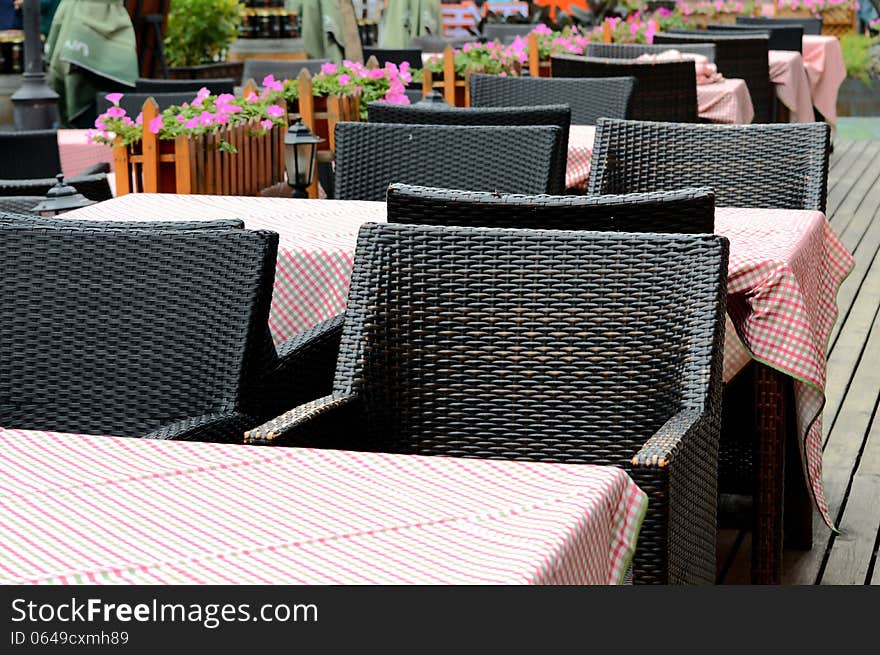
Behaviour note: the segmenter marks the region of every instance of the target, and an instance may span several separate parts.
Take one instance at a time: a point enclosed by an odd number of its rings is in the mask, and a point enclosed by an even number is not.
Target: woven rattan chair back
[[[672,233],[712,233],[714,225],[714,195],[710,189],[685,189],[675,192],[597,196],[530,196],[461,191],[400,185],[390,185],[387,198],[387,222],[449,226],[607,231]]]
[[[259,85],[270,74],[277,80],[296,79],[304,67],[313,76],[320,72],[323,65],[332,62],[328,59],[284,60],[262,59],[247,59],[244,63],[242,81],[253,80]]]
[[[585,77],[589,78],[630,76],[635,78],[636,82],[631,101],[630,117],[639,120],[694,122],[698,119],[696,72],[693,61],[670,61],[640,62],[629,59],[612,59],[589,57],[561,56],[551,56],[552,77]]]
[[[376,57],[380,66],[384,66],[388,62],[392,63],[398,66],[405,62],[408,63],[411,69],[420,69],[423,67],[422,54],[422,50],[415,48],[403,49],[383,48],[365,47],[363,49],[363,58],[366,63],[372,57]]]
[[[802,27],[804,35],[821,35],[823,21],[821,17],[817,18],[812,17],[808,18],[784,18],[758,17],[737,16],[736,20],[736,24],[755,26],[798,25]]]
[[[212,94],[233,93],[236,82],[235,78],[196,79],[162,79],[140,78],[135,81],[135,93],[190,93],[194,95],[203,87],[208,88]]]
[[[773,93],[769,73],[769,37],[765,35],[748,35],[740,36],[714,33],[709,31],[690,30],[686,31],[654,34],[654,44],[675,44],[710,43],[715,45],[716,49],[715,63],[718,70],[724,77],[744,79],[749,89],[755,113],[754,123],[767,123],[772,121],[772,103]]]
[[[514,107],[543,106],[549,104],[568,104],[571,108],[571,123],[578,125],[594,125],[599,117],[627,118],[635,81],[632,77],[593,79],[560,78],[502,77],[494,75],[471,74],[469,78],[471,107]]]
[[[99,202],[113,197],[107,173],[96,173],[87,175],[80,175],[65,179],[65,184],[72,186],[80,193],[87,198]],[[28,195],[45,197],[47,193],[57,182],[57,178],[47,178],[8,180],[0,179],[0,196]]]
[[[556,153],[551,164],[551,186],[548,192],[559,194],[564,193],[568,151],[569,132],[571,121],[571,109],[566,105],[556,105],[532,107],[465,108],[397,105],[379,102],[375,102],[368,105],[369,122],[388,123],[450,125],[491,125],[495,126],[516,125],[553,125],[559,127],[561,135]]]
[[[411,38],[410,45],[411,48],[418,49],[426,53],[442,53],[447,46],[451,46],[455,49],[459,49],[468,43],[472,43],[475,39],[477,35],[454,38],[432,35],[424,35]]]
[[[589,192],[594,194],[648,192],[706,185],[714,189],[717,206],[782,208],[825,211],[830,141],[830,127],[825,123],[761,125],[668,124],[602,119],[597,127],[591,164]]]
[[[57,131],[53,130],[34,130],[30,131],[0,131],[0,161],[0,179],[20,179],[53,177],[61,172],[61,165]]]
[[[656,55],[673,49],[672,47],[663,45],[639,44],[597,43],[588,43],[584,55],[588,57],[593,57],[613,59],[635,59],[645,54]],[[714,44],[684,44],[680,47],[676,48],[679,52],[704,56],[710,62],[714,62],[715,54]]]
[[[528,194],[547,193],[553,185],[552,164],[558,152],[561,135],[560,128],[553,126],[504,126],[415,125],[344,122],[335,126],[335,198],[384,201],[389,184],[396,182],[416,185]]]
[[[175,421],[240,410],[248,386],[268,355],[266,339],[278,239],[277,234],[220,226],[215,229],[150,229],[66,226],[61,218],[53,226],[0,222],[0,257],[4,262],[4,292],[0,298],[0,358],[4,363],[0,382],[0,426],[139,437]]]
[[[527,37],[530,32],[535,28],[535,24],[529,23],[514,23],[486,22],[481,33],[487,41],[493,41],[497,40],[504,44],[511,44],[518,36]]]
[[[802,53],[802,43],[804,32],[803,26],[797,25],[744,25],[714,24],[710,23],[706,26],[708,30],[722,34],[738,35],[749,34],[767,34],[769,39],[768,45],[770,50],[792,51]]]

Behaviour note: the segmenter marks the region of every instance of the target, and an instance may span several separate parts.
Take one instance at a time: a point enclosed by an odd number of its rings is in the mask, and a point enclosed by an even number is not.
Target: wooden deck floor
[[[855,258],[854,270],[841,287],[838,297],[839,316],[830,340],[824,418],[825,445],[823,478],[830,510],[842,533],[833,536],[818,516],[814,514],[814,545],[810,552],[785,550],[783,578],[785,584],[880,584],[880,418],[878,407],[880,392],[880,140],[868,141],[839,141],[831,158],[827,215],[841,240]],[[749,580],[750,537],[727,529],[719,538],[719,560],[730,566],[722,581],[728,584],[747,584]]]

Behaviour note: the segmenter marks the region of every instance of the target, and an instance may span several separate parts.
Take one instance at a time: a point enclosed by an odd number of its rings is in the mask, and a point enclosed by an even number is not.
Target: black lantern
[[[307,188],[312,184],[315,176],[318,144],[324,140],[316,136],[299,120],[294,124],[290,126],[284,140],[285,146],[285,158],[288,182],[295,190],[293,194],[293,198],[308,198]]]
[[[62,173],[56,176],[57,182],[47,193],[46,199],[36,205],[32,210],[44,217],[49,217],[56,216],[65,212],[94,204],[96,202],[86,198],[82,195],[72,186],[65,184]]]

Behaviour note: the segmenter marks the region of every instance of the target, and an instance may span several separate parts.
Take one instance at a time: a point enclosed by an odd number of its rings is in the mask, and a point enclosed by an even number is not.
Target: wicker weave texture
[[[761,125],[718,125],[657,123],[603,119],[597,125],[588,191],[593,194],[648,192],[674,189],[684,187],[708,186],[714,189],[717,206],[727,206],[797,209],[825,211],[830,141],[830,127],[825,123]]]
[[[715,63],[719,72],[726,78],[738,78],[744,80],[750,92],[755,113],[754,123],[771,123],[773,92],[769,72],[769,38],[765,35],[751,35],[747,36],[721,35],[708,31],[691,30],[687,31],[654,34],[654,44],[676,44],[709,43],[716,45]]]
[[[551,56],[552,77],[584,77],[588,78],[632,76],[636,79],[629,117],[638,120],[672,121],[679,122],[694,122],[698,120],[698,112],[695,65],[690,61],[637,62],[631,59],[613,59],[589,57],[563,56]]]
[[[488,22],[483,26],[482,35],[487,41],[499,40],[504,44],[508,44],[513,42],[517,36],[527,37],[530,32],[536,27],[531,23],[510,23]]]
[[[0,196],[0,212],[7,212],[36,215],[33,209],[46,198],[44,196]]]
[[[0,160],[0,179],[20,179],[53,177],[62,171],[56,130],[33,130],[31,131],[0,131],[0,153],[4,153]],[[8,194],[12,195],[28,195],[26,194]]]
[[[769,39],[768,44],[770,50],[794,51],[802,54],[804,28],[798,25],[763,25],[759,26],[739,24],[735,25],[710,23],[706,26],[708,30],[722,34],[734,35],[761,34],[767,35]]]
[[[31,225],[0,224],[0,258],[4,263],[4,292],[0,298],[0,355],[5,373],[0,379],[0,425],[77,433],[141,436],[179,421],[234,415],[243,409],[246,392],[267,363],[267,324],[278,236],[274,233],[221,228],[192,230],[170,229],[49,228]]]
[[[689,189],[664,193],[592,196],[509,195],[396,185],[390,185],[387,198],[388,222],[450,226],[540,229],[676,233],[712,233],[714,225],[714,195],[710,189]]]
[[[217,95],[224,93],[233,93],[236,82],[235,78],[227,77],[228,78],[194,79],[162,79],[140,78],[135,81],[135,93],[185,93],[189,92],[194,95],[203,87],[208,88],[212,94]]]
[[[336,145],[335,198],[384,201],[388,185],[395,182],[426,186],[531,194],[548,192],[553,186],[552,169],[562,136],[557,126],[457,126],[353,123],[345,122],[336,125]]]
[[[242,81],[252,80],[261,85],[266,76],[271,75],[277,80],[296,79],[304,67],[312,75],[319,73],[323,65],[332,62],[328,59],[281,60],[265,59],[249,59],[244,60]]]
[[[615,59],[635,59],[644,54],[657,54],[671,50],[671,46],[644,44],[635,44],[597,43],[588,43],[586,47],[585,56],[592,57]],[[713,44],[685,44],[675,49],[683,53],[700,55],[706,57],[708,61],[714,62],[715,56],[715,49]]]
[[[758,26],[797,25],[802,27],[804,35],[821,35],[822,31],[822,18],[784,18],[756,17],[738,16],[735,23],[739,25]]]
[[[489,125],[496,126],[519,125],[554,125],[560,129],[561,136],[555,156],[551,164],[551,185],[548,192],[558,194],[564,193],[568,151],[568,144],[571,119],[571,109],[566,105],[555,105],[531,107],[461,108],[444,106],[440,108],[421,106],[416,107],[378,102],[368,104],[368,116],[370,122],[385,123],[449,125]]]
[[[380,48],[363,46],[363,58],[366,63],[372,57],[376,57],[378,63],[382,66],[389,62],[399,66],[404,62],[408,63],[411,69],[421,69],[423,65],[422,56],[422,50],[415,48],[398,49],[390,48]]]
[[[65,183],[73,187],[86,198],[99,202],[113,197],[107,173],[94,173],[96,174],[81,175],[65,179]],[[14,196],[25,195],[40,196],[44,199],[49,190],[58,182],[53,176],[52,178],[21,179],[0,179],[0,196]]]
[[[572,108],[571,123],[578,125],[594,125],[599,117],[620,118],[629,118],[629,109],[635,81],[633,77],[586,79],[503,77],[491,75],[473,74],[469,76],[471,107],[516,107],[539,106],[550,104],[567,104]]]

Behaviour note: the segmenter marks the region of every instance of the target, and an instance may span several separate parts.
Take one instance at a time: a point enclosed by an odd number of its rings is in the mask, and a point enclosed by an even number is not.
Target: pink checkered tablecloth
[[[768,55],[771,81],[774,85],[777,98],[793,113],[792,118],[794,122],[805,123],[815,121],[810,84],[801,54],[793,51],[786,51],[770,50]]]
[[[105,145],[89,143],[86,137],[87,130],[64,129],[58,131],[58,141],[63,175],[68,178],[82,173],[96,164],[106,162],[113,165],[113,158],[112,149]]]
[[[802,40],[803,52],[803,61],[809,81],[812,99],[814,107],[819,110],[830,125],[836,126],[837,114],[837,100],[839,87],[846,78],[846,69],[839,39],[833,36],[805,35]]]
[[[698,113],[700,117],[714,123],[737,124],[750,124],[754,117],[754,109],[748,87],[742,79],[732,78],[726,78],[722,81],[712,84],[705,84],[697,86],[698,104]]]
[[[836,316],[836,291],[854,262],[820,212],[784,210],[717,208],[716,232],[730,238],[728,329],[725,345],[725,380],[730,380],[752,357],[791,376],[795,382],[796,405],[805,465],[817,505],[829,523],[821,478],[821,408],[824,403],[825,347]],[[270,324],[276,344],[344,310],[357,232],[363,222],[385,222],[385,203],[354,201],[299,201],[279,199],[133,194],[68,213],[69,217],[136,220],[169,218],[193,220],[226,217],[241,217],[248,227],[275,230],[281,235]]]
[[[568,154],[566,178],[566,187],[586,191],[588,184],[593,143],[595,136],[595,126],[581,125],[571,125],[569,135]]]
[[[620,584],[631,560],[648,499],[622,469],[612,467],[467,459],[185,442],[170,442],[0,429],[0,499],[4,528],[0,536],[0,584]]]

